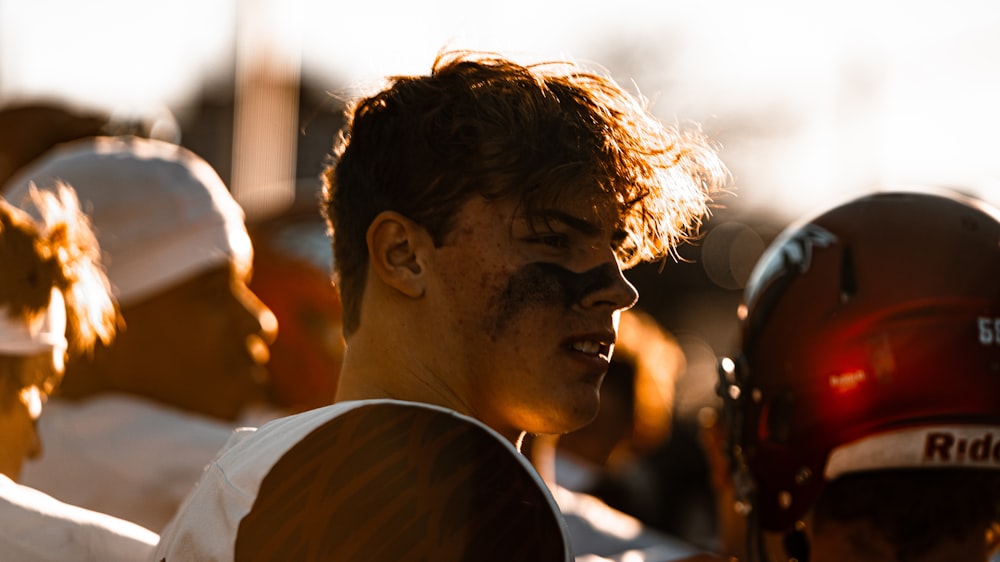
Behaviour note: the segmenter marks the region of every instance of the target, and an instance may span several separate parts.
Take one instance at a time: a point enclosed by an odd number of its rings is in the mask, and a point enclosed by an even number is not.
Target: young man
[[[53,400],[39,428],[48,444],[48,455],[26,466],[25,481],[65,501],[115,515],[158,531],[168,520],[237,423],[238,416],[265,396],[267,346],[276,331],[274,317],[247,287],[253,253],[240,208],[214,170],[204,160],[184,148],[161,141],[131,137],[97,137],[60,145],[22,170],[4,190],[9,200],[19,205],[32,184],[47,190],[59,181],[73,185],[92,222],[107,263],[108,276],[121,310],[122,326],[115,341],[70,361],[57,400]]]
[[[597,413],[599,389],[613,349],[619,312],[632,306],[638,296],[621,271],[640,260],[661,258],[699,227],[712,193],[728,179],[723,166],[701,135],[665,129],[608,78],[571,64],[522,66],[497,56],[459,52],[440,55],[430,75],[392,78],[387,89],[355,103],[335,163],[326,171],[326,199],[347,347],[335,405],[270,423],[223,451],[161,539],[157,560],[261,558],[294,552],[297,559],[565,560],[570,555],[559,511],[538,475],[517,449],[523,433],[564,433],[588,423]]]
[[[28,562],[50,562],[60,560],[99,561],[133,561],[148,555],[159,538],[155,533],[123,520],[58,501],[52,497],[18,482],[23,460],[41,455],[42,447],[36,428],[45,397],[57,386],[61,378],[67,353],[77,354],[88,351],[97,339],[107,343],[114,337],[116,313],[104,274],[99,265],[99,252],[88,223],[70,189],[61,186],[55,193],[34,194],[31,205],[37,207],[38,221],[0,198],[0,345],[0,550],[4,559]]]
[[[749,511],[746,547],[738,547],[751,559],[880,562],[986,561],[997,544],[1000,519],[1000,325],[1000,212],[985,204],[956,195],[914,192],[877,194],[858,198],[788,228],[762,257],[751,276],[740,312],[743,333],[740,358],[723,361],[721,393],[725,399],[737,498]]]

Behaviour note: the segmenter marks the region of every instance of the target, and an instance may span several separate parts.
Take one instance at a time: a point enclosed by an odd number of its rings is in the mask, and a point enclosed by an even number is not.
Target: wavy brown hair
[[[55,192],[32,190],[28,203],[34,216],[0,198],[0,263],[4,264],[0,277],[0,313],[27,322],[43,313],[48,307],[53,289],[62,293],[66,308],[66,330],[71,352],[78,353],[90,350],[98,340],[108,344],[115,334],[117,311],[111,298],[109,285],[100,263],[99,249],[88,219],[81,211],[75,193],[67,186],[61,184]],[[17,395],[8,391],[35,385],[48,394],[58,382],[60,374],[38,366],[38,357],[0,356],[0,378],[4,385],[4,399]],[[51,364],[51,355],[43,358]]]
[[[626,266],[667,256],[676,245],[697,234],[712,198],[730,179],[714,148],[699,131],[666,127],[648,113],[641,99],[626,92],[609,77],[566,61],[523,66],[495,54],[458,51],[439,54],[429,76],[392,76],[384,90],[356,101],[347,111],[347,123],[324,173],[324,208],[334,240],[335,271],[343,302],[345,335],[357,329],[368,258],[366,232],[373,219],[386,209],[399,212],[426,228],[439,244],[448,232],[453,215],[471,198],[516,199],[529,213],[563,196],[598,196],[618,206],[620,225],[628,237],[619,249],[620,260]]]

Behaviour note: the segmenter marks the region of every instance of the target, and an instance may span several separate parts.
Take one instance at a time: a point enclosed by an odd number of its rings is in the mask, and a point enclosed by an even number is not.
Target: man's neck
[[[447,408],[476,419],[489,426],[500,434],[519,450],[525,432],[513,429],[506,431],[482,416],[443,380],[415,358],[409,357],[397,347],[392,350],[384,349],[379,339],[376,346],[361,334],[354,334],[348,342],[340,374],[335,402],[354,400],[389,399],[424,403]]]

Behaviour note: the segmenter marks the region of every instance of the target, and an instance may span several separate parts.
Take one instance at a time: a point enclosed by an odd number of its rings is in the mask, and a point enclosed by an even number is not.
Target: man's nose
[[[269,345],[273,343],[277,335],[278,329],[278,324],[277,319],[273,312],[249,288],[245,288],[238,296],[239,303],[245,311],[247,319],[250,324],[248,327],[251,333],[258,335],[265,343]]]
[[[633,307],[638,299],[638,293],[636,289],[625,277],[619,264],[615,261],[610,261],[595,268],[588,272],[589,282],[587,287],[583,292],[581,304],[586,307],[608,306],[616,310],[624,310]]]

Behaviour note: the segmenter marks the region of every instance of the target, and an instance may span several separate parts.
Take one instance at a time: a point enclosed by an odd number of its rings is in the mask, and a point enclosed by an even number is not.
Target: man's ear
[[[376,216],[369,226],[367,233],[370,266],[372,271],[386,284],[412,298],[421,297],[424,293],[425,251],[434,245],[430,235],[425,229],[413,221],[395,211],[385,211]]]

